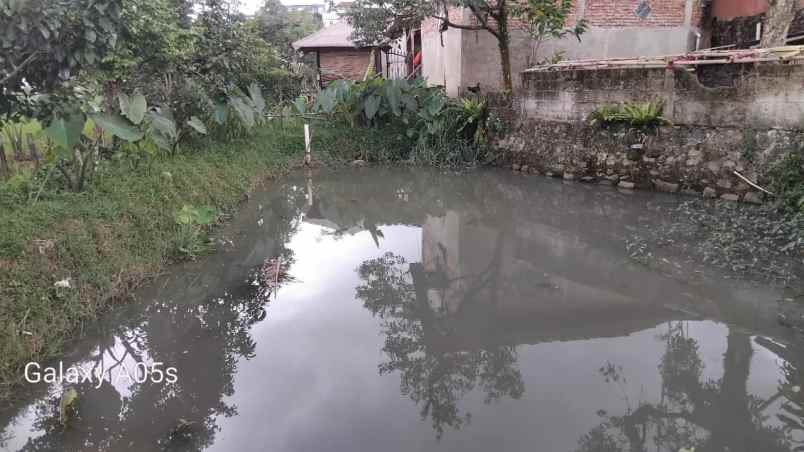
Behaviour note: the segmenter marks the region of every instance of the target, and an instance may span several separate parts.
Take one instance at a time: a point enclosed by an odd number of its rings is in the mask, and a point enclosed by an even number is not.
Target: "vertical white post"
[[[305,146],[305,156],[304,161],[305,165],[311,165],[311,137],[309,124],[304,124]]]

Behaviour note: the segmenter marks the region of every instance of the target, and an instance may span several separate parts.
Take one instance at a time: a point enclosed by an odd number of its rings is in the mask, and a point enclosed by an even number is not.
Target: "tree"
[[[563,37],[569,33],[579,37],[585,30],[585,23],[581,20],[574,28],[565,29],[564,24],[572,9],[572,0],[561,0],[558,4],[553,0],[530,0],[524,4],[505,0],[356,0],[346,13],[347,19],[355,29],[355,38],[359,43],[368,44],[381,42],[393,37],[397,30],[415,27],[423,20],[430,18],[440,21],[442,32],[450,28],[478,31],[485,31],[491,34],[497,42],[500,56],[502,79],[501,87],[504,92],[512,92],[512,75],[510,49],[511,36],[510,24],[513,19],[523,19],[528,25],[528,30],[537,43],[546,39]],[[450,18],[449,12],[451,8],[465,8],[470,11],[474,20],[469,24],[459,23]]]
[[[354,39],[363,44],[374,44],[392,38],[396,30],[414,27],[427,18],[432,18],[441,22],[441,31],[451,28],[489,32],[496,39],[501,57],[502,89],[507,92],[512,91],[509,21],[513,12],[506,0],[489,1],[485,0],[438,0],[434,2],[429,0],[356,0],[345,14],[355,31]],[[466,24],[455,22],[449,16],[450,7],[469,8],[477,24]]]
[[[760,47],[766,48],[786,45],[789,30],[799,4],[799,0],[769,0],[769,4],[764,23],[764,30],[760,42]]]
[[[31,0],[0,3],[0,28],[3,32],[0,38],[0,117],[18,113],[21,107],[19,92],[24,79],[36,92],[52,91],[77,74],[82,68],[94,66],[112,50],[116,44],[121,23],[121,0],[110,0],[103,2],[91,0],[69,0],[63,1]]]
[[[257,24],[260,36],[266,41],[285,54],[293,52],[291,43],[322,28],[323,24],[321,17],[305,11],[290,11],[278,0],[266,0],[256,14],[254,19]]]
[[[543,42],[553,39],[561,39],[569,35],[573,36],[580,42],[580,37],[587,29],[586,21],[582,18],[572,27],[564,27],[573,8],[573,0],[528,0],[527,4],[515,8],[514,13],[526,23],[528,33],[532,39],[531,54],[528,59],[527,66],[542,64],[559,59],[564,54],[559,52],[545,59],[537,60],[537,56]]]

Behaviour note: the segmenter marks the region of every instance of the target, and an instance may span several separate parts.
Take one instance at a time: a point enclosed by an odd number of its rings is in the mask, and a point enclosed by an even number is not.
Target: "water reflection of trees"
[[[366,261],[357,269],[363,284],[357,288],[357,297],[363,301],[364,307],[381,320],[381,328],[385,338],[384,352],[389,360],[379,365],[381,375],[399,371],[401,382],[401,391],[418,405],[423,419],[431,418],[433,428],[440,438],[446,428],[458,429],[471,419],[471,413],[462,413],[458,406],[463,397],[477,388],[484,392],[486,404],[505,397],[519,399],[525,391],[520,371],[516,366],[517,358],[515,346],[498,346],[486,349],[466,350],[455,350],[437,346],[438,339],[449,335],[449,329],[434,314],[422,293],[425,288],[415,286],[411,271],[416,271],[416,264],[408,265],[404,258],[389,253],[379,258]]]
[[[201,450],[213,444],[218,429],[218,418],[236,415],[237,407],[224,400],[234,393],[234,378],[239,360],[255,356],[256,344],[250,332],[253,325],[265,318],[266,290],[259,278],[246,281],[241,264],[259,272],[262,265],[273,256],[281,256],[285,264],[293,261],[293,254],[286,246],[299,224],[299,217],[305,203],[304,193],[291,184],[279,186],[274,196],[252,212],[244,213],[243,227],[254,228],[258,218],[266,218],[259,234],[247,234],[255,242],[238,248],[242,254],[220,255],[226,266],[236,267],[231,271],[212,271],[222,263],[213,258],[203,271],[183,273],[161,282],[165,286],[152,294],[154,302],[124,307],[106,322],[96,341],[86,344],[76,355],[82,356],[81,365],[108,370],[126,366],[129,374],[134,374],[133,363],[162,362],[177,369],[178,379],[175,383],[146,381],[142,383],[133,382],[127,387],[105,383],[97,390],[92,382],[74,386],[79,394],[79,418],[66,430],[59,421],[59,393],[55,392],[37,402],[34,407],[36,415],[34,428],[42,434],[29,440],[22,449],[26,451],[65,450]]]
[[[752,355],[751,335],[736,328],[730,329],[727,339],[727,349],[723,359],[724,371],[722,378],[713,381],[703,379],[703,365],[697,340],[687,335],[683,323],[668,324],[668,332],[661,337],[665,342],[665,352],[660,360],[661,395],[657,403],[640,402],[635,408],[627,401],[624,415],[614,415],[601,411],[602,423],[580,438],[578,452],[605,452],[661,450],[675,452],[681,450],[747,452],[764,452],[802,450],[791,433],[801,427],[801,396],[789,398],[782,405],[782,412],[775,416],[787,426],[781,427],[770,425],[771,415],[768,409],[779,396],[796,395],[792,389],[801,378],[798,367],[790,363],[786,365],[786,382],[782,383],[780,393],[766,400],[749,394],[747,387]],[[608,364],[601,369],[602,376],[610,383],[622,383],[626,377],[622,368]]]

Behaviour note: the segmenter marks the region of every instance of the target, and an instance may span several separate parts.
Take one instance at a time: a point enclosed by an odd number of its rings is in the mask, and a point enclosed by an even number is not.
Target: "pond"
[[[669,214],[684,198],[518,176],[490,170],[455,174],[425,169],[359,169],[292,175],[252,195],[229,225],[216,234],[219,253],[177,267],[132,295],[134,301],[115,308],[59,361],[41,366],[64,366],[102,377],[86,381],[30,384],[17,401],[0,411],[0,450],[406,451],[732,451],[792,451],[804,448],[804,345],[776,322],[776,302],[790,295],[775,279],[745,279],[710,267],[697,254],[693,235],[683,236],[687,247],[666,246],[674,240],[662,231],[689,231],[693,220]],[[62,428],[58,400],[69,385],[78,392],[77,415]],[[154,378],[155,362],[173,370],[175,378]]]

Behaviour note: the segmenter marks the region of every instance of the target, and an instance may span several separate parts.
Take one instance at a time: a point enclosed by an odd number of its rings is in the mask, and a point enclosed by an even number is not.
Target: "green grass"
[[[164,156],[135,170],[123,162],[108,162],[83,193],[46,189],[36,204],[29,201],[34,182],[0,185],[0,342],[0,399],[5,398],[22,376],[22,368],[26,362],[47,360],[62,352],[66,342],[80,335],[80,325],[95,318],[111,303],[169,263],[181,233],[174,216],[183,205],[210,205],[222,211],[233,209],[258,179],[283,172],[293,162],[302,162],[303,134],[299,124],[273,124],[256,130],[253,136],[237,142],[222,144],[211,143],[175,156]],[[352,157],[344,132],[319,127],[313,142],[314,155],[320,160],[333,161],[341,158],[327,150],[343,149],[343,156]],[[70,277],[72,288],[56,288],[53,283]]]

